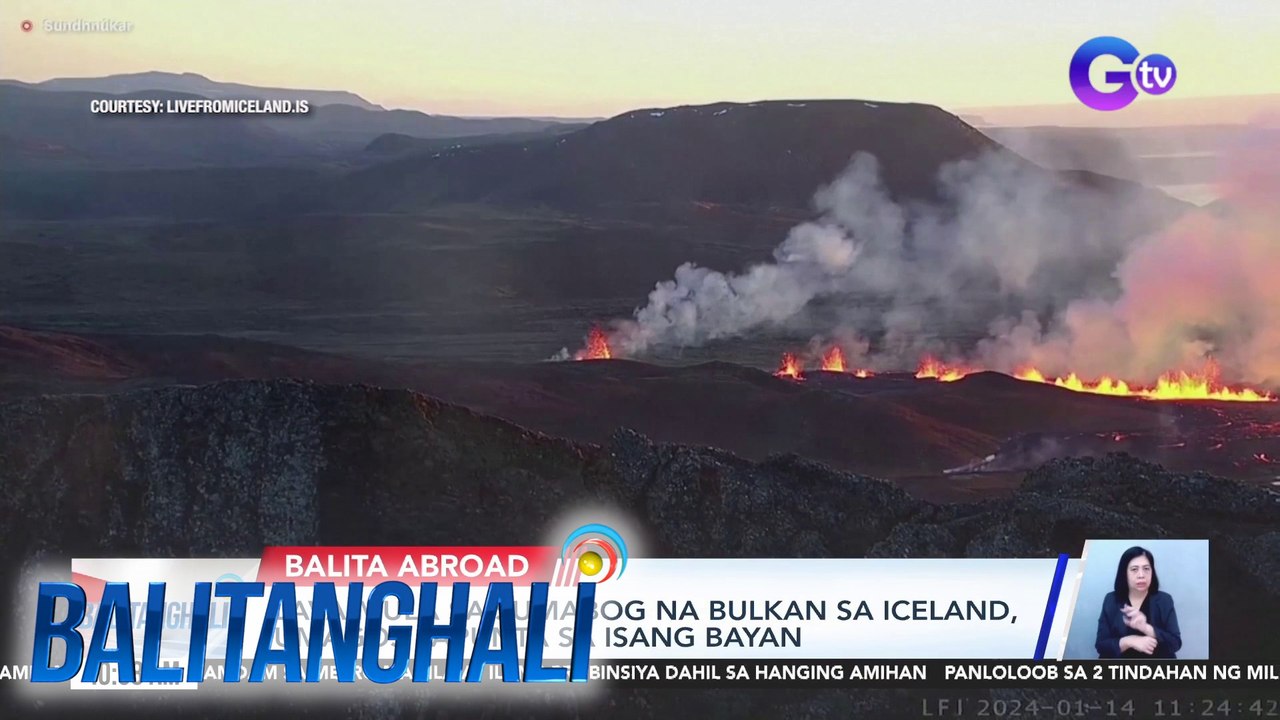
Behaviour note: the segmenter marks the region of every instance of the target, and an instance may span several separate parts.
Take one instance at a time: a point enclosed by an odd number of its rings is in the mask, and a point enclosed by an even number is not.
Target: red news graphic
[[[482,583],[507,582],[526,586],[534,582],[548,582],[561,564],[557,548],[531,546],[487,547],[269,547],[264,551],[257,578],[261,582],[292,582],[303,587],[319,582],[352,583],[378,583],[390,580],[431,582],[446,586],[459,582]]]
[[[486,679],[530,683],[583,683],[590,679],[596,580],[577,582],[583,572],[601,583],[621,574],[627,558],[626,541],[611,527],[591,522],[571,532],[561,548],[538,546],[267,547],[258,559],[75,559],[70,570],[71,582],[43,581],[39,584],[31,681],[43,685],[68,682],[80,690],[125,685],[161,690],[179,682],[195,688],[207,680],[299,683],[305,681],[446,683],[476,683]],[[432,663],[433,641],[446,641],[445,658]]]

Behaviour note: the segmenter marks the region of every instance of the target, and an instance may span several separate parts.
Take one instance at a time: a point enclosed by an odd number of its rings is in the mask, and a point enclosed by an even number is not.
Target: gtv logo
[[[1126,107],[1137,98],[1139,88],[1150,95],[1161,95],[1173,88],[1178,72],[1169,57],[1159,54],[1152,54],[1138,60],[1140,53],[1132,44],[1118,37],[1104,36],[1091,39],[1079,47],[1072,58],[1069,70],[1069,78],[1072,89],[1081,102],[1095,110],[1112,111]],[[1105,73],[1105,82],[1115,85],[1114,89],[1104,91],[1094,87],[1090,81],[1090,65],[1101,56],[1113,56],[1127,67],[1123,70],[1112,70]],[[1136,62],[1136,68],[1128,68]]]

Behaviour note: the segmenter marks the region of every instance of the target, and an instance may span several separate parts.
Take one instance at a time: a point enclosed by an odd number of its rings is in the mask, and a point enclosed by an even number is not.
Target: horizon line
[[[672,101],[668,104],[644,104],[642,100],[627,109],[610,114],[592,115],[559,115],[542,112],[503,114],[458,114],[437,112],[414,107],[386,105],[369,99],[356,90],[313,86],[264,85],[236,80],[216,79],[199,71],[148,70],[100,75],[71,75],[51,76],[38,80],[28,80],[15,77],[0,77],[0,83],[17,83],[33,86],[60,80],[99,80],[155,74],[178,77],[190,76],[219,84],[239,85],[255,89],[348,94],[368,105],[386,112],[403,111],[465,119],[526,119],[555,121],[598,122],[636,111],[731,104],[736,105],[779,102],[827,102],[858,101],[891,104],[913,104],[937,107],[958,116],[982,112],[1061,109],[1071,111],[1077,110],[1078,106],[1069,102],[1040,102],[994,105],[968,105],[948,106],[941,103],[918,100],[885,100],[880,98],[840,97],[807,98],[799,97],[774,97],[749,100],[716,100],[693,102]],[[1258,92],[1229,95],[1201,95],[1162,99],[1165,104],[1202,101],[1280,98],[1280,92]],[[1232,123],[1219,122],[1210,124],[1248,124],[1248,119]]]

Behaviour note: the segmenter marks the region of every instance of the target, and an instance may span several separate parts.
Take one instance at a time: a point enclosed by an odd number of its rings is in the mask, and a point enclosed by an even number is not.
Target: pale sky
[[[156,70],[199,73],[218,80],[273,86],[350,90],[381,105],[460,115],[608,116],[634,108],[732,100],[848,98],[927,102],[951,109],[991,106],[1076,103],[1066,81],[1068,60],[1081,42],[1098,35],[1119,35],[1147,53],[1167,54],[1178,67],[1177,87],[1162,99],[1280,93],[1280,0],[937,0],[507,0],[110,0],[6,0],[0,7],[0,76],[28,81]],[[125,34],[47,34],[40,21],[78,18],[132,21],[134,30]],[[25,18],[36,23],[33,33],[20,31]]]

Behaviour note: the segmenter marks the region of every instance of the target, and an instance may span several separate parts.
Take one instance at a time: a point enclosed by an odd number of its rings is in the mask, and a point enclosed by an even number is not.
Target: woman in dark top
[[[1096,646],[1100,658],[1155,658],[1174,659],[1182,643],[1173,600],[1169,594],[1160,591],[1153,554],[1141,547],[1131,547],[1122,554],[1116,573],[1114,590],[1106,595],[1098,622]]]

